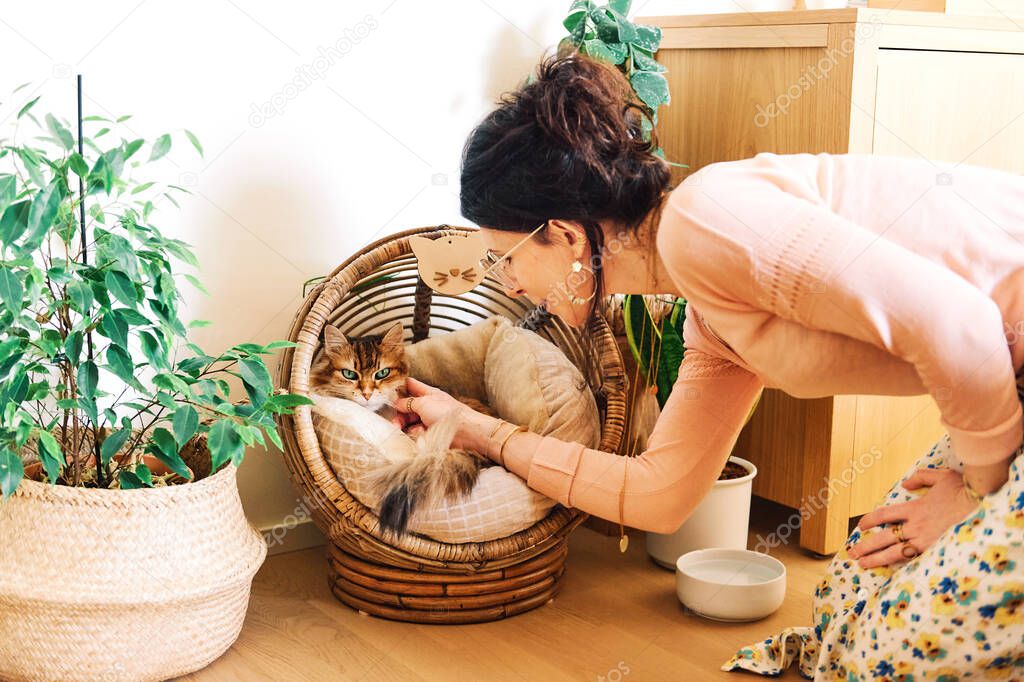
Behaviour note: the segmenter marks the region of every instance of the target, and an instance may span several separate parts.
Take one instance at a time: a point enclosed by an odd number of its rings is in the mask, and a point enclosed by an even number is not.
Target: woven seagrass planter
[[[390,619],[422,623],[467,623],[497,620],[541,606],[552,599],[563,577],[569,534],[589,515],[557,504],[546,518],[511,536],[481,542],[450,544],[412,533],[385,540],[376,515],[345,489],[322,454],[307,405],[290,414],[279,416],[286,463],[315,520],[328,537],[328,582],[336,598],[357,610]],[[414,235],[436,238],[470,230],[444,225],[411,229],[376,241],[350,257],[308,294],[298,311],[289,338],[298,345],[286,351],[279,370],[279,387],[305,395],[309,389],[309,373],[324,325],[328,322],[355,336],[378,333],[399,320],[406,325],[405,341],[414,343],[433,335],[454,331],[499,313],[525,325],[558,346],[583,373],[595,397],[602,419],[601,450],[618,451],[625,412],[625,388],[622,359],[607,323],[600,317],[587,330],[575,330],[548,314],[539,315],[527,303],[508,297],[489,279],[459,297],[437,294],[420,279],[408,239]]]
[[[0,505],[0,679],[118,681],[163,680],[201,669],[224,653],[238,637],[247,609],[252,579],[266,555],[266,542],[244,517],[236,484],[236,468],[230,464],[212,476],[192,483],[148,489],[112,490],[56,486],[25,479],[14,494]]]

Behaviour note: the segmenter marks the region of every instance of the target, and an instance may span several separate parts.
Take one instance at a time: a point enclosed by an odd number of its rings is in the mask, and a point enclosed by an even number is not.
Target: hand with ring
[[[440,389],[429,385],[412,377],[406,377],[406,395],[400,396],[394,400],[393,404],[402,428],[409,436],[417,437],[442,417],[453,410],[457,410],[466,418],[462,420],[467,426],[471,420],[471,416],[477,414],[471,408]],[[452,447],[462,447],[462,433],[464,426],[460,425],[460,429],[452,442]]]
[[[933,544],[945,531],[975,510],[978,504],[965,489],[962,474],[950,469],[927,468],[920,469],[902,484],[906,490],[928,489],[923,495],[912,501],[882,506],[863,516],[857,525],[862,531],[889,523],[889,529],[862,536],[848,551],[849,556],[857,561],[862,568],[875,568],[914,558]]]

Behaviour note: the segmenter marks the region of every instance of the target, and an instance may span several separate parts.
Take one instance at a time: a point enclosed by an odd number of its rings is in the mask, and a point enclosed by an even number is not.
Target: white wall
[[[196,195],[184,198],[180,212],[165,202],[152,222],[192,243],[203,266],[202,277],[212,296],[190,292],[186,317],[213,320],[214,326],[196,330],[194,339],[210,351],[243,341],[265,342],[286,336],[306,279],[328,272],[365,243],[411,227],[445,222],[465,224],[458,211],[459,154],[466,135],[502,91],[512,88],[563,34],[560,22],[569,3],[515,0],[428,2],[404,0],[352,3],[133,0],[126,2],[6,3],[0,17],[0,125],[7,131],[21,103],[41,92],[37,111],[55,111],[74,118],[74,73],[84,74],[86,114],[135,114],[127,124],[133,135],[149,138],[166,131],[193,129],[207,150],[203,161],[179,137],[168,157],[158,163],[161,180],[188,186]],[[298,505],[279,452],[250,451],[239,473],[243,498],[250,520],[260,528],[274,528]],[[303,90],[286,90],[304,67],[311,85]],[[252,113],[268,101],[278,110],[261,116]],[[12,97],[8,93],[26,80],[33,83]]]

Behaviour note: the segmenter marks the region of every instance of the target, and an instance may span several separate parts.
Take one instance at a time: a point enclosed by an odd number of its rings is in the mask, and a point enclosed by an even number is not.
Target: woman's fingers
[[[425,395],[438,390],[438,389],[410,376],[409,375],[406,382],[408,391],[410,395],[417,396]]]
[[[901,522],[907,519],[908,515],[908,509],[914,502],[906,502],[904,503],[895,504],[880,507],[864,515],[860,520],[857,525],[860,529],[865,530],[879,525],[883,523]]]
[[[905,543],[898,543],[881,550],[865,556],[857,562],[863,568],[874,568],[887,565],[906,560],[908,557],[904,555]]]
[[[851,558],[856,559],[888,547],[898,542],[891,526],[884,528],[878,528],[874,532],[862,537],[857,543],[850,547],[848,554]]]
[[[923,487],[931,487],[937,482],[946,474],[945,470],[930,468],[923,468],[917,470],[914,474],[906,479],[901,486],[908,490],[914,490]]]

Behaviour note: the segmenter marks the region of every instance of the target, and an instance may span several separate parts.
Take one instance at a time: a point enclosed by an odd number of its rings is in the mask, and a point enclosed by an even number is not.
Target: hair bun
[[[541,221],[556,217],[584,222],[613,219],[634,227],[657,205],[670,180],[668,164],[652,152],[658,147],[654,130],[644,141],[642,120],[649,117],[647,108],[637,97],[625,75],[614,66],[575,51],[546,57],[536,66],[535,79],[500,97],[497,107],[470,135],[464,148],[461,181],[461,209],[464,216],[480,225],[520,230],[529,229]]]

